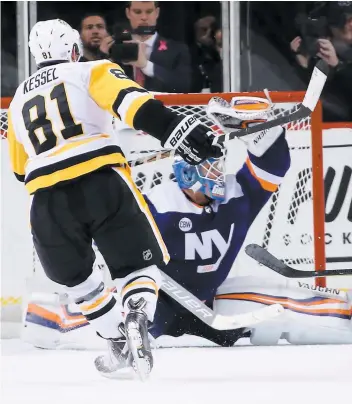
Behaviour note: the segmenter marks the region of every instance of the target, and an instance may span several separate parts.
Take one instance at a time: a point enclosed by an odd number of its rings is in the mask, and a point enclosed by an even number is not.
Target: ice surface
[[[3,340],[1,344],[1,404],[8,404],[81,404],[150,404],[224,404],[317,404],[352,403],[351,377],[352,363],[352,345],[336,346],[282,346],[268,347],[238,346],[231,348],[170,348],[158,349],[156,353],[156,362],[151,378],[145,383],[134,380],[112,380],[101,377],[94,369],[93,360],[101,352],[93,351],[53,351],[39,350],[16,340]]]

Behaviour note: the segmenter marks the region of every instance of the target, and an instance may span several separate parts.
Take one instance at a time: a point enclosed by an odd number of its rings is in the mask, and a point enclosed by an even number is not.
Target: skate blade
[[[131,322],[127,327],[126,332],[127,332],[129,348],[133,358],[132,366],[141,381],[145,381],[149,377],[151,370],[150,363],[148,357],[141,357],[139,353],[142,346],[142,338],[139,331],[137,324]]]
[[[102,363],[104,356],[100,356],[95,359],[94,364],[96,370],[101,376],[112,379],[131,379],[135,378],[135,373],[131,365],[124,364],[118,363],[114,364],[112,363],[109,365],[105,365]]]
[[[112,379],[131,379],[135,378],[135,373],[132,367],[133,366],[126,366],[112,365],[110,366],[106,365],[102,365],[98,362],[101,357],[98,357],[95,361],[94,365],[96,370],[101,376]]]
[[[119,369],[109,372],[102,372],[98,370],[98,373],[102,376],[109,379],[126,380],[135,380],[136,378],[136,373],[132,367],[128,367],[128,368]]]

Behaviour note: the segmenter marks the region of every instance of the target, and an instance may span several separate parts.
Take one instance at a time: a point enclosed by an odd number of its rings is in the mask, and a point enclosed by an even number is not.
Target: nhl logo
[[[182,218],[179,223],[179,229],[184,232],[190,231],[192,228],[192,223],[190,219],[188,218]]]
[[[149,261],[152,257],[152,253],[150,249],[143,251],[143,258],[145,261]]]

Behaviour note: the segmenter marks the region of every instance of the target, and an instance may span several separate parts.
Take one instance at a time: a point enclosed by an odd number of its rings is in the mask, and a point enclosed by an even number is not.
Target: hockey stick
[[[245,129],[241,129],[237,131],[234,131],[228,134],[220,135],[214,139],[213,144],[222,143],[226,141],[232,140],[237,137],[245,136],[254,133],[267,130],[273,127],[283,125],[296,120],[307,118],[314,110],[318,102],[326,81],[329,70],[329,66],[323,60],[319,60],[314,69],[303,101],[300,107],[296,110],[294,108],[286,112],[285,115],[277,118]]]
[[[284,111],[284,115],[272,120],[244,129],[237,130],[227,134],[216,136],[213,142],[214,145],[240,137],[265,130],[292,122],[298,120],[306,118],[313,112],[318,102],[326,81],[329,70],[329,66],[324,61],[320,60],[316,65],[314,69],[303,101],[301,105],[297,110],[295,107],[288,111]],[[166,158],[175,156],[175,150],[161,149],[163,150],[156,151],[150,150],[153,154],[133,160],[128,161],[128,163],[132,168],[146,163],[152,162]],[[267,92],[265,92],[270,102]]]
[[[153,154],[133,160],[128,161],[128,163],[131,168],[134,167],[148,163],[153,162],[167,158],[175,156],[175,150],[173,150],[161,149],[163,150],[155,151],[156,150],[148,151],[153,153]],[[141,153],[143,152],[142,150]]]
[[[269,268],[279,274],[285,277],[290,278],[301,278],[318,277],[337,276],[352,275],[352,269],[335,269],[337,270],[311,271],[299,270],[291,267],[275,257],[264,248],[256,244],[248,244],[245,249],[246,254],[258,262]]]
[[[284,308],[279,304],[275,304],[247,313],[230,316],[226,316],[216,313],[208,307],[196,297],[180,285],[165,273],[161,271],[163,282],[161,288],[165,293],[209,326],[218,330],[229,330],[247,327],[276,317],[284,312]]]

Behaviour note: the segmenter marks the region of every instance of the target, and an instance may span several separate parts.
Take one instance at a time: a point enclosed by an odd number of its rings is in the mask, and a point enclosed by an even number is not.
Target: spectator
[[[223,85],[222,62],[222,32],[219,27],[215,29],[214,40],[215,38],[215,48],[219,56],[219,60],[217,58],[212,70],[209,73],[210,84],[210,88],[211,92],[223,92]]]
[[[221,63],[222,42],[221,31],[217,25],[216,18],[212,16],[206,16],[197,20],[194,27],[195,35],[195,45],[191,47],[192,69],[192,92],[218,92],[222,91],[222,61]]]
[[[87,61],[91,61],[103,59],[107,57],[108,50],[112,42],[112,37],[108,34],[107,30],[107,26],[105,18],[98,14],[94,13],[85,15],[80,24],[79,30],[82,42],[83,48],[84,53],[80,60],[81,62]]]
[[[135,34],[134,31],[139,27],[150,27],[152,31],[156,25],[159,14],[158,2],[144,1],[132,1],[128,3],[125,12],[129,22],[133,40],[129,42],[138,44],[138,56],[137,60],[126,63],[116,60],[114,61],[123,67],[127,75],[132,78],[142,86],[150,91],[175,93],[189,92],[191,77],[190,58],[188,49],[186,45],[160,36],[155,30],[153,34],[143,36]]]
[[[218,52],[220,56],[221,59],[222,57],[222,32],[220,28],[217,28],[215,32],[214,39],[215,37],[215,45],[216,49]]]
[[[290,44],[291,49],[295,54],[296,60],[300,68],[302,76],[307,83],[311,73],[318,58],[322,59],[332,68],[322,96],[324,121],[352,121],[352,3],[344,2],[342,4],[333,2],[328,5],[327,16],[328,34],[324,39],[323,37],[316,39],[317,49],[314,55],[306,51],[307,46],[303,38],[299,36],[293,39]]]

